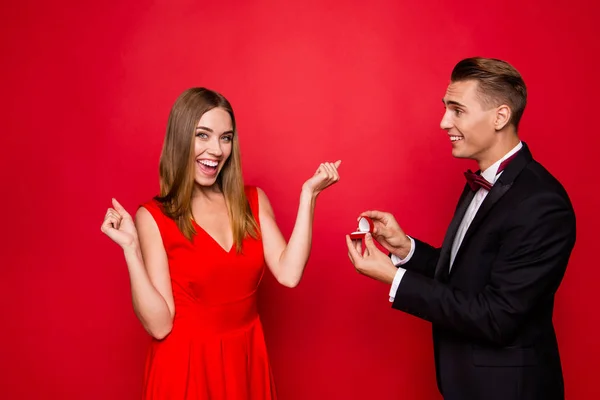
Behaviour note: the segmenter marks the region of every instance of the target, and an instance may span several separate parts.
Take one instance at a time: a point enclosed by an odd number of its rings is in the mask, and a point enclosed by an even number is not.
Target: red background
[[[449,141],[438,125],[443,113],[442,99],[453,65],[461,58],[478,55],[507,59],[521,71],[531,92],[520,132],[535,156],[564,184],[574,203],[578,220],[578,239],[567,274],[558,294],[555,317],[569,400],[600,398],[597,380],[599,311],[597,289],[600,278],[596,253],[598,148],[597,117],[599,33],[597,2],[580,0],[484,2],[396,1],[341,2],[301,1],[294,4],[274,0],[246,2],[151,1],[57,2],[4,0],[0,6],[2,114],[1,152],[2,196],[0,366],[0,397],[7,399],[138,399],[148,338],[132,312],[127,272],[120,249],[99,231],[102,218],[112,195],[132,211],[158,190],[158,161],[169,110],[177,95],[192,85],[216,89],[230,99],[237,114],[246,183],[261,186],[270,198],[284,235],[291,233],[302,182],[310,176],[321,161],[343,159],[340,182],[320,197],[316,214],[313,252],[303,281],[294,291],[278,286],[269,274],[261,289],[261,309],[280,399],[437,399],[429,323],[391,309],[387,297],[388,287],[356,274],[348,259],[343,236],[355,228],[356,214],[372,207],[393,212],[408,233],[439,245],[464,182],[460,172],[473,164],[451,158]],[[417,179],[420,173],[433,173],[440,188],[435,194]]]

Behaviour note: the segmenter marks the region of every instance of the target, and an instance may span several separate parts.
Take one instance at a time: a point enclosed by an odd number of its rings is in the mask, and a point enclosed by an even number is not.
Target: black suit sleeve
[[[415,250],[410,260],[401,266],[406,269],[418,273],[427,277],[434,278],[435,269],[440,255],[440,248],[436,248],[422,241],[412,238],[415,242]]]
[[[510,342],[520,325],[540,302],[553,296],[563,277],[575,240],[575,216],[568,200],[560,195],[546,192],[529,197],[519,204],[506,221],[497,256],[492,266],[489,282],[481,292],[469,294],[450,287],[441,282],[408,270],[403,277],[394,299],[393,307],[429,321],[436,325],[476,338],[503,345]]]

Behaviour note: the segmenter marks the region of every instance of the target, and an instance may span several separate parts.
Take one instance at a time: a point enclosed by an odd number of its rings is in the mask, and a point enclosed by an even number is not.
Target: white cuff
[[[393,281],[391,287],[389,294],[389,302],[393,302],[400,283],[406,271],[404,268],[399,267],[396,273]]]
[[[413,238],[407,235],[411,242],[411,248],[406,258],[402,259],[399,257],[393,254],[391,256],[391,260],[392,262],[395,266],[402,265],[409,261],[413,255],[415,250],[415,242]]]

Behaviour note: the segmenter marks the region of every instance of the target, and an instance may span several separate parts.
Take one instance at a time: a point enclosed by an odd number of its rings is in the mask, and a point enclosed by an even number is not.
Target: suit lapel
[[[506,194],[513,184],[515,179],[532,159],[532,156],[526,144],[524,143],[519,153],[511,162],[500,176],[480,206],[463,239],[457,253],[452,270],[453,273],[456,269],[459,256],[467,246],[469,240],[477,231],[479,227],[497,202]]]
[[[442,279],[448,273],[449,267],[450,253],[452,246],[453,240],[464,216],[474,196],[474,193],[467,184],[465,187],[457,205],[453,218],[447,230],[442,246],[439,259],[436,266],[435,275],[435,279]]]
[[[493,207],[510,188],[512,186],[512,182],[505,184],[498,185],[498,181],[492,188],[480,206],[465,234],[458,252],[460,252],[460,248],[463,248],[473,234],[478,228],[487,215]]]

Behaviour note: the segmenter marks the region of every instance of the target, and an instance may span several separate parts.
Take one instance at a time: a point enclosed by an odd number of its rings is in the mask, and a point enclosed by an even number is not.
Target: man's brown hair
[[[516,132],[526,106],[527,100],[527,88],[519,72],[510,64],[502,60],[490,58],[476,57],[464,59],[457,63],[452,72],[451,77],[451,82],[457,82],[470,80],[474,80],[478,82],[477,90],[480,96],[480,99],[484,106],[491,107],[495,107],[505,104],[511,108],[511,117],[509,124],[513,124]]]

